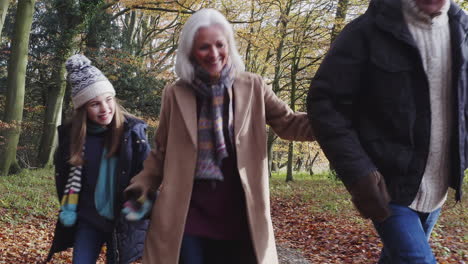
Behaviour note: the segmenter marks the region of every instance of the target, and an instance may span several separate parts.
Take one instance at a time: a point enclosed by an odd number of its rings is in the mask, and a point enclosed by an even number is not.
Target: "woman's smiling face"
[[[226,64],[229,56],[228,45],[227,39],[220,26],[212,25],[213,26],[204,27],[200,28],[197,32],[194,39],[194,43],[192,49],[192,56],[195,61],[205,70],[213,76],[219,75],[221,71]]]

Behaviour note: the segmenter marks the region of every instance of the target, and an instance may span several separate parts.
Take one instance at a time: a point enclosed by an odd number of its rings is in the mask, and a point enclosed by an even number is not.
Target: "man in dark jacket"
[[[446,198],[448,187],[455,189],[456,201],[461,199],[463,176],[468,161],[467,124],[465,119],[468,115],[468,15],[450,0],[372,0],[367,12],[350,23],[334,42],[312,82],[307,101],[308,113],[318,141],[332,165],[352,196],[352,201],[363,217],[372,219],[384,245],[379,263],[437,263],[427,241]]]

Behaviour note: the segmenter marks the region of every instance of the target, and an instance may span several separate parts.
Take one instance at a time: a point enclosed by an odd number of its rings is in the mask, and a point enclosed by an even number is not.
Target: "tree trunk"
[[[288,152],[288,156],[287,169],[286,182],[294,181],[292,172],[293,170],[293,141],[289,142]]]
[[[105,4],[102,4],[100,0],[85,0],[81,2],[81,19],[88,18],[89,20],[86,24],[87,29],[86,36],[86,42],[85,40],[86,48],[84,54],[90,58],[94,58],[99,53],[99,49],[103,41],[102,36],[102,31],[106,29],[110,23],[110,15],[106,13]]]
[[[3,27],[4,22],[7,14],[9,4],[9,0],[0,0],[0,40],[1,38],[1,34]]]
[[[275,93],[276,93],[280,91],[280,82],[282,70],[281,66],[284,48],[287,35],[287,29],[288,21],[286,18],[289,14],[290,8],[289,4],[286,10],[285,15],[281,14],[281,16],[278,20],[279,32],[279,36],[280,40],[277,48],[276,49],[276,60],[274,68],[274,78],[272,82],[272,88]]]
[[[277,153],[272,151],[271,156],[272,156],[271,161],[271,172],[277,172],[278,170],[278,164]]]
[[[127,28],[126,29],[125,28],[123,33],[124,35],[123,50],[132,55],[134,55],[133,46],[135,29],[136,21],[136,11],[131,11],[130,13],[126,15]]]
[[[252,37],[254,32],[254,26],[252,22],[250,25],[249,23],[249,37],[245,51],[245,65],[246,71],[253,72],[253,62],[251,58],[252,41]],[[251,0],[250,15],[250,20],[254,20],[255,19],[254,15],[255,9],[255,5],[253,0]],[[271,170],[271,165],[270,167],[270,172]],[[271,172],[270,175],[271,177]]]
[[[70,16],[71,10],[78,10],[72,0],[65,1],[59,0],[56,6],[61,27],[61,33],[57,40],[57,44],[55,52],[54,65],[56,65],[53,70],[52,75],[52,80],[51,84],[48,88],[45,113],[43,127],[43,131],[38,152],[38,158],[39,164],[43,167],[51,166],[52,162],[53,154],[57,145],[57,127],[61,122],[63,100],[66,88],[66,72],[65,65],[66,59],[70,56],[74,46],[76,45],[75,40],[77,33],[76,29],[83,20],[79,13],[74,16]]]
[[[290,106],[291,110],[295,111],[296,92],[297,86],[297,75],[300,57],[300,56],[297,55],[300,54],[296,48],[292,59],[291,68],[291,73],[290,77],[291,81],[290,100]],[[289,142],[288,159],[288,165],[287,169],[286,182],[294,180],[293,179],[293,174],[292,176],[293,170],[293,161],[294,157],[293,148],[293,142]]]
[[[100,26],[102,23],[103,17],[98,15],[95,15],[91,21],[88,26],[86,37],[86,44],[85,55],[90,58],[94,58],[99,53],[100,41],[101,43],[99,34]]]
[[[278,32],[280,40],[276,49],[276,59],[274,67],[274,77],[272,83],[272,90],[277,94],[281,89],[280,81],[281,77],[282,67],[281,67],[283,51],[287,34],[287,30],[288,20],[285,18],[288,16],[291,9],[291,4],[289,1],[286,7],[286,10],[282,11],[281,12],[280,16],[277,21],[276,25],[278,28]],[[271,143],[273,145],[274,138]],[[270,139],[270,134],[269,137]]]
[[[19,140],[23,112],[25,88],[26,70],[28,58],[28,47],[31,28],[34,9],[34,0],[19,0],[17,9],[15,27],[15,32],[12,41],[12,46],[11,53],[8,65],[7,90],[6,99],[7,99],[3,121],[14,126],[4,131],[5,144],[0,146],[0,176],[8,175],[11,166],[15,167],[17,165],[16,156],[16,152]]]
[[[53,81],[51,87],[49,85],[43,127],[43,131],[38,152],[38,158],[39,164],[43,167],[51,166],[53,161],[53,154],[57,146],[57,126],[61,123],[61,119],[63,100],[66,86],[65,71],[65,62],[70,53],[69,51],[62,54],[63,58],[59,58],[56,60],[58,65],[54,71],[52,77]]]
[[[341,31],[344,25],[346,18],[347,12],[349,5],[349,0],[339,0],[337,6],[337,10],[336,10],[334,26],[333,25],[330,41],[330,43],[332,43]]]
[[[301,170],[303,163],[303,159],[300,157],[298,157],[295,164],[294,171],[301,171]]]
[[[317,151],[314,157],[310,163],[309,166],[309,172],[310,176],[313,176],[314,175],[313,168],[313,164],[315,163],[317,156],[318,158],[319,152],[320,151]]]
[[[268,165],[269,173],[269,177],[271,177],[272,170],[273,154],[273,147],[276,136],[272,128],[270,126],[268,129],[267,147]]]

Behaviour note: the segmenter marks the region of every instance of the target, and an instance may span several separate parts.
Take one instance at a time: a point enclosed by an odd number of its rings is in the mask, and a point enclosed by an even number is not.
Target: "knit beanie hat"
[[[70,57],[65,63],[68,74],[67,78],[71,86],[72,91],[71,92],[74,109],[77,109],[90,100],[105,93],[110,93],[113,97],[116,94],[113,86],[100,70],[91,65],[91,62],[85,55],[77,54]]]

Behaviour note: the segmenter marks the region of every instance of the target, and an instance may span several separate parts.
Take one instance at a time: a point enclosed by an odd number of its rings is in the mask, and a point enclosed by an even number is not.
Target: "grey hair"
[[[237,49],[234,36],[234,32],[232,26],[220,12],[214,9],[208,8],[204,8],[194,13],[187,21],[183,27],[179,38],[178,49],[176,57],[175,70],[176,73],[179,78],[188,82],[192,82],[194,78],[194,67],[191,61],[191,56],[194,39],[196,34],[200,28],[215,25],[220,26],[224,33],[225,33],[228,44],[229,59],[235,72],[237,73],[245,71],[245,65]]]

